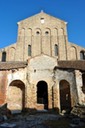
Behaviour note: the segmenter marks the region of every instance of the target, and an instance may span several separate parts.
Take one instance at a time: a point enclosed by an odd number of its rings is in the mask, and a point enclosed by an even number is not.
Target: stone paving
[[[36,114],[37,115],[30,115],[26,117],[23,118],[23,117],[24,116],[20,117],[21,118],[23,119],[19,119],[18,122],[15,121],[16,125],[17,124],[18,128],[47,128],[47,126],[46,126],[42,123],[46,120],[56,120],[60,117],[58,115],[50,114],[38,114],[40,115]],[[19,117],[16,117],[18,118],[19,118]]]
[[[15,124],[16,126],[16,127],[17,128],[48,128],[48,126],[45,126],[43,122],[47,120],[57,120],[61,117],[59,115],[53,114],[43,113],[45,114],[41,113],[38,113],[34,115],[19,115],[15,116],[9,120],[6,121],[6,123],[11,124]],[[5,127],[7,128],[15,128],[15,127],[12,127],[8,126],[10,127]],[[4,128],[4,127],[0,127],[0,128]]]

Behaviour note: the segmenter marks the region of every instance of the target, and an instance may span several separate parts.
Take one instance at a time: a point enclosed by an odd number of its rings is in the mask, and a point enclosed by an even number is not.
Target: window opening
[[[47,30],[45,33],[46,35],[50,33],[48,32]]]
[[[45,18],[42,18],[40,19],[42,24],[45,22],[44,19]]]
[[[31,56],[31,45],[28,45],[28,56]]]
[[[55,51],[55,56],[58,56],[58,45],[56,43],[54,47]]]
[[[85,60],[85,52],[83,51],[81,51],[80,54],[80,58],[81,60]]]
[[[5,62],[6,60],[6,52],[3,52],[2,55],[2,61]]]
[[[41,33],[38,31],[35,33],[38,35]]]

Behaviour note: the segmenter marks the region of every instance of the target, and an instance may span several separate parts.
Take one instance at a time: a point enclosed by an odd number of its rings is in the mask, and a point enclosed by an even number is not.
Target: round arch
[[[72,60],[76,60],[77,58],[77,50],[75,46],[71,46],[70,49],[70,53],[72,53],[68,55],[70,55],[70,59]]]
[[[64,110],[72,109],[71,108],[71,97],[70,90],[70,86],[69,82],[65,80],[61,80],[59,84],[60,92],[60,105],[61,111]]]
[[[85,60],[85,51],[81,50],[80,53],[80,60]]]
[[[44,81],[39,81],[37,84],[37,104],[43,104],[44,105],[44,109],[48,109],[48,86],[46,82]]]
[[[3,51],[2,54],[2,62],[5,62],[6,61],[6,57],[7,55],[6,51]]]
[[[11,82],[9,86],[8,99],[8,108],[12,111],[16,111],[17,114],[17,111],[20,111],[25,108],[25,84],[20,80],[15,80]]]

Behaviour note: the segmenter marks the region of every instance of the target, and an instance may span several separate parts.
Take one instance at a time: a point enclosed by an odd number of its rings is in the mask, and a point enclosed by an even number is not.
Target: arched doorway
[[[69,82],[68,82],[65,80],[61,80],[60,83],[60,103],[61,111],[64,110],[70,110],[71,108],[71,101],[70,88]]]
[[[44,81],[39,81],[37,85],[37,104],[44,104],[44,109],[48,109],[48,90],[47,83]]]
[[[11,82],[9,86],[8,95],[8,109],[10,109],[12,111],[16,112],[16,113],[20,111],[25,108],[25,86],[23,82],[19,80],[15,80]]]

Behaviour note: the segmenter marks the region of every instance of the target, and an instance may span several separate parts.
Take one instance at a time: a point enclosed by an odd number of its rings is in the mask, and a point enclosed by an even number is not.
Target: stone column
[[[60,106],[60,97],[59,93],[60,95],[59,90],[59,85],[58,81],[55,81],[55,83],[53,87],[53,105],[55,106],[53,106],[55,110],[56,108],[57,112],[59,112]]]
[[[66,41],[65,43],[66,40],[64,31],[66,30],[62,29],[59,29],[58,31],[58,35],[59,49],[59,60],[66,60]]]
[[[48,109],[52,109],[52,87],[51,87],[49,88],[48,89]]]
[[[82,73],[78,70],[76,70],[75,73],[76,81],[76,85],[78,97],[78,103],[81,104],[82,104]]]

